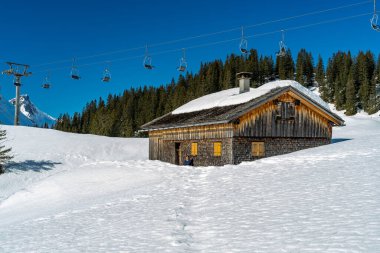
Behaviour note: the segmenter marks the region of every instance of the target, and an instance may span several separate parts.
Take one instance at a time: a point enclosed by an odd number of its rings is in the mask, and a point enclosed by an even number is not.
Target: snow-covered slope
[[[27,118],[28,118],[32,125],[42,126],[46,123],[50,126],[54,125],[56,121],[56,119],[44,112],[43,112],[36,107],[32,102],[27,94],[20,96],[20,112]],[[8,102],[14,105],[15,101],[15,97]]]
[[[220,107],[245,103],[251,100],[259,97],[264,95],[268,93],[272,90],[279,87],[286,87],[290,86],[296,89],[305,95],[311,98],[327,110],[330,110],[328,104],[324,101],[317,95],[312,92],[297,82],[292,80],[279,80],[267,83],[257,88],[250,88],[249,92],[239,94],[239,88],[234,88],[225,90],[207,95],[201,97],[193,100],[178,108],[171,113],[178,114],[191,112],[203,110],[212,108],[216,107]]]
[[[349,118],[341,114],[347,126],[333,129],[333,144],[233,166],[215,167],[181,167],[147,159],[148,149],[148,139],[129,139],[70,134],[45,129],[5,126],[9,133],[9,144],[14,148],[16,164],[11,164],[8,173],[0,176],[0,252],[333,252],[380,252],[380,118],[361,115]]]

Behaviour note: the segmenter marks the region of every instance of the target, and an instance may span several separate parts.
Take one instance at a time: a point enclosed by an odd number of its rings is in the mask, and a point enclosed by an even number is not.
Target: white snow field
[[[190,167],[176,166],[147,159],[148,143],[147,139],[124,139],[72,134],[43,129],[3,126],[9,132],[9,142],[16,156],[7,173],[0,176],[0,252],[265,252],[380,252],[380,116],[370,117],[362,114],[352,117],[345,117],[340,113],[348,126],[334,129],[334,144],[255,161],[220,167]]]

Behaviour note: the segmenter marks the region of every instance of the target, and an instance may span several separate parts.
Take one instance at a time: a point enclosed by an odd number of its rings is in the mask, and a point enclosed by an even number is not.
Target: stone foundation
[[[244,161],[251,161],[262,158],[285,154],[305,149],[319,146],[329,144],[331,143],[331,140],[327,138],[233,138],[233,150],[234,164],[240,163]],[[264,142],[265,150],[265,156],[259,157],[252,156],[252,142],[259,141]]]
[[[331,140],[328,138],[264,138],[242,137],[235,137],[233,138],[198,140],[174,141],[162,141],[160,144],[158,158],[162,161],[174,164],[182,165],[186,155],[191,155],[191,143],[195,142],[198,143],[198,155],[193,157],[194,161],[194,166],[222,166],[226,164],[238,164],[244,161],[251,161],[262,158],[289,153],[304,149],[330,144]],[[265,155],[261,157],[252,156],[252,142],[259,141],[264,142],[265,150]],[[222,142],[222,156],[214,156],[214,142]],[[179,152],[177,152],[175,148],[177,142],[179,146]],[[176,158],[177,154],[179,156],[177,161]]]
[[[180,143],[179,161],[179,165],[182,165],[186,155],[191,155],[191,143],[195,142],[198,143],[198,155],[193,157],[194,162],[194,166],[220,166],[233,163],[232,156],[232,138],[226,138],[224,139],[193,140],[183,141],[163,141],[163,147],[159,149],[161,152],[159,160],[175,164],[176,162],[176,158],[175,143]],[[213,142],[222,142],[222,152],[221,156],[214,156],[214,149]]]

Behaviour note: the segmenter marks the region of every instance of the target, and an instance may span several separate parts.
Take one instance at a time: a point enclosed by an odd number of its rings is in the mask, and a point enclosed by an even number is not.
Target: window
[[[214,156],[221,156],[222,146],[221,142],[215,142],[214,145]]]
[[[265,156],[265,147],[264,142],[252,142],[252,154],[253,156],[257,156],[260,157]]]
[[[290,102],[281,102],[277,101],[276,116],[276,120],[294,120],[295,116],[295,104]]]
[[[197,156],[198,150],[198,143],[191,143],[191,155],[193,156]]]

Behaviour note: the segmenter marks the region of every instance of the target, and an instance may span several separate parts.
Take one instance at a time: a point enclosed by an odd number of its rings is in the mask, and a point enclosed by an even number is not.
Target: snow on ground
[[[249,92],[239,94],[239,88],[234,88],[225,90],[207,95],[201,97],[193,100],[174,110],[172,113],[175,114],[187,113],[197,111],[218,107],[241,104],[262,96],[268,93],[272,90],[276,88],[283,87],[292,87],[302,93],[306,96],[312,99],[327,110],[330,111],[329,105],[324,101],[316,94],[308,89],[297,82],[292,80],[279,80],[267,83],[257,88],[250,88]]]
[[[147,160],[148,144],[147,139],[125,139],[63,133],[52,130],[7,126],[10,138],[9,144],[13,146],[16,158],[8,173],[0,176],[0,252],[380,252],[380,118],[362,115],[347,117],[340,114],[346,122],[347,126],[334,129],[334,144],[233,166],[213,167],[185,167]]]

